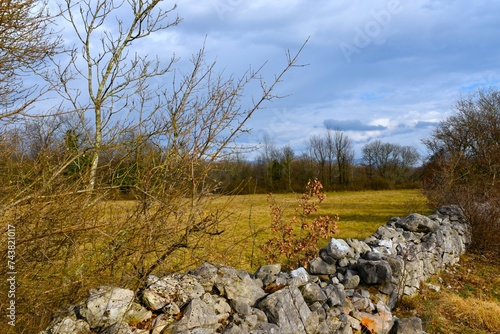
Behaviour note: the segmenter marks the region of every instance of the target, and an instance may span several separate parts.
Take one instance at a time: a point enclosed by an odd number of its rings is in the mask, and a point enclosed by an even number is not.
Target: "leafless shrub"
[[[498,176],[500,169],[500,92],[495,90],[480,91],[476,94],[459,100],[456,104],[457,113],[441,123],[430,138],[424,142],[433,154],[429,160],[425,169],[424,188],[430,199],[435,205],[452,204],[459,204],[472,226],[472,245],[480,249],[489,249],[499,252],[500,218],[500,192],[498,188]]]

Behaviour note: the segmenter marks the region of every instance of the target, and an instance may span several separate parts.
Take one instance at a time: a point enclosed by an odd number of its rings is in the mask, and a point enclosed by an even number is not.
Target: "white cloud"
[[[500,87],[500,70],[498,66],[500,47],[498,40],[500,33],[500,2],[486,1],[471,2],[463,0],[451,1],[410,0],[338,1],[317,0],[270,1],[216,0],[206,1],[184,0],[179,5],[177,12],[184,21],[179,26],[154,36],[140,47],[152,55],[156,53],[168,60],[174,52],[185,61],[202,46],[205,40],[209,60],[217,59],[218,68],[240,76],[250,65],[257,66],[269,60],[263,74],[270,79],[284,66],[286,49],[297,50],[309,35],[310,40],[298,62],[311,65],[291,70],[278,90],[281,94],[290,96],[267,105],[269,109],[258,112],[248,125],[255,131],[241,139],[250,143],[259,141],[258,132],[271,131],[278,144],[290,143],[299,149],[310,134],[324,131],[324,120],[359,121],[361,125],[383,125],[386,129],[374,131],[349,131],[348,135],[360,145],[367,140],[376,138],[413,145],[421,145],[421,140],[431,132],[430,126],[451,114],[454,101],[461,96],[482,87]],[[355,49],[348,59],[340,47],[345,44],[352,45]]]

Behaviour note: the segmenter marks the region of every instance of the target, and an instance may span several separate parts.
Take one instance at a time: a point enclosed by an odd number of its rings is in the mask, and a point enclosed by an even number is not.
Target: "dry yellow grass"
[[[27,329],[19,332],[37,332],[46,325],[59,306],[78,302],[90,288],[103,284],[120,284],[128,279],[129,267],[116,264],[116,268],[111,268],[104,263],[106,255],[100,251],[111,236],[117,235],[115,230],[125,219],[132,224],[141,224],[140,220],[127,220],[136,203],[132,201],[106,201],[100,203],[93,218],[93,211],[81,217],[81,224],[95,221],[99,228],[92,229],[75,244],[67,259],[55,257],[32,267],[27,267],[20,279],[20,306],[24,304],[24,309],[19,309],[19,320]],[[260,265],[268,263],[260,248],[271,236],[270,228],[271,220],[267,195],[246,195],[242,196],[212,196],[206,204],[207,215],[220,208],[225,216],[219,227],[224,232],[219,235],[203,236],[191,249],[181,249],[166,260],[158,274],[174,271],[183,271],[204,261],[227,264],[253,272]],[[492,321],[498,313],[500,274],[497,262],[482,264],[482,260],[496,257],[479,257],[467,262],[462,267],[470,270],[452,272],[447,276],[441,276],[445,281],[442,286],[452,285],[453,289],[443,294],[434,294],[424,289],[422,295],[411,301],[406,301],[406,305],[413,304],[416,313],[424,319],[427,333],[492,333],[499,322]],[[328,193],[317,215],[340,215],[339,232],[333,237],[364,239],[393,216],[404,216],[412,212],[430,214],[425,197],[417,190],[395,190]],[[289,219],[294,213],[296,194],[278,194],[276,199],[288,208],[286,215]],[[70,220],[69,228],[73,228],[75,220],[70,218],[79,216],[78,204],[62,211]],[[58,213],[59,202],[56,204],[54,218],[67,219]],[[19,231],[23,238],[29,238],[29,228],[25,232]],[[138,243],[144,238],[144,234],[136,234]],[[327,240],[322,240],[317,247],[325,246]],[[28,219],[27,221],[35,224],[37,220]],[[43,216],[45,211],[34,217]],[[102,266],[107,271],[99,271]],[[97,272],[101,275],[92,275]]]
[[[479,299],[474,297],[464,298],[452,293],[443,293],[439,302],[442,307],[443,312],[449,315],[451,319],[460,319],[460,322],[469,327],[474,328],[481,328],[492,332],[500,332],[500,306],[497,302]]]
[[[440,292],[432,291],[424,284],[419,294],[413,297],[404,298],[402,303],[397,308],[395,314],[400,317],[417,315],[422,318],[425,331],[430,334],[447,333],[479,334],[500,333],[500,262],[496,253],[482,254],[475,252],[468,252],[462,256],[458,265],[446,269],[430,278],[431,283],[442,286]]]
[[[341,238],[352,238],[363,239],[375,232],[378,227],[384,224],[393,216],[404,216],[413,212],[424,214],[430,214],[426,199],[419,190],[389,190],[385,191],[335,192],[328,193],[325,201],[321,204],[318,212],[311,217],[339,214],[340,220],[338,233],[332,237]],[[216,262],[224,262],[251,271],[255,270],[258,266],[266,263],[264,255],[260,252],[260,247],[272,236],[270,230],[271,220],[269,204],[267,200],[268,195],[241,195],[230,197],[219,197],[214,202],[214,207],[229,208],[230,214],[222,225],[224,232],[219,240],[212,246],[215,254],[220,254]],[[273,196],[281,203],[286,206],[285,216],[290,219],[294,213],[296,194],[277,194]],[[318,247],[324,246],[327,240],[322,240]]]

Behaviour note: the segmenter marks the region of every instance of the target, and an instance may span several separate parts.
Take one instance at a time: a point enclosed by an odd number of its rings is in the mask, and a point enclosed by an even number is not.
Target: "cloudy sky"
[[[268,61],[263,74],[271,79],[286,63],[285,50],[296,51],[309,38],[298,62],[309,66],[294,69],[286,75],[277,92],[288,97],[274,101],[252,118],[249,125],[253,132],[239,139],[243,143],[253,144],[261,142],[264,132],[273,137],[278,145],[290,144],[298,152],[305,150],[306,140],[311,134],[324,134],[327,128],[343,130],[353,140],[357,153],[367,141],[378,139],[382,141],[415,146],[422,153],[426,153],[421,141],[429,135],[438,122],[453,113],[453,101],[482,87],[500,87],[500,1],[431,0],[329,0],[276,0],[272,1],[254,0],[179,0],[177,13],[183,20],[180,25],[154,37],[155,50],[164,55],[175,54],[186,60],[205,43],[209,57],[228,73],[242,74],[251,64],[254,68]]]

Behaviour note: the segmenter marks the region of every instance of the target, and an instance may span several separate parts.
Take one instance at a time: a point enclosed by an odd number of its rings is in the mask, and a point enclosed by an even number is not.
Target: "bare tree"
[[[274,138],[267,133],[263,135],[262,151],[259,157],[260,163],[265,166],[265,181],[268,191],[275,191],[277,182],[281,176],[281,166],[280,162],[281,158],[281,153],[279,149],[276,144],[275,138]]]
[[[288,190],[293,190],[292,181],[292,164],[295,158],[295,154],[291,146],[288,144],[289,145],[285,145],[282,149],[282,158],[284,167],[286,172],[288,184],[287,183]]]
[[[53,77],[45,71],[47,81],[65,101],[52,108],[40,105],[40,113],[49,114],[54,111],[52,116],[35,118],[37,124],[29,126],[32,141],[23,138],[24,127],[15,123],[15,130],[1,137],[0,148],[10,149],[0,154],[7,158],[0,192],[8,194],[1,201],[3,223],[16,224],[20,236],[18,252],[19,270],[23,270],[23,306],[30,299],[36,300],[36,317],[31,316],[32,309],[19,310],[18,316],[29,322],[47,323],[47,311],[82,293],[91,286],[103,283],[120,283],[134,288],[142,285],[149,274],[157,270],[176,271],[214,255],[206,250],[224,231],[221,223],[229,214],[227,206],[213,205],[212,195],[219,184],[212,177],[218,162],[232,154],[237,147],[236,138],[249,131],[246,127],[247,120],[267,102],[280,97],[275,92],[285,73],[298,66],[297,61],[303,46],[294,54],[287,52],[283,68],[270,80],[263,77],[262,68],[250,69],[239,78],[216,72],[216,64],[206,61],[204,46],[192,56],[190,68],[185,71],[173,70],[177,59],[171,58],[164,64],[157,58],[142,54],[134,47],[150,35],[178,24],[181,20],[173,14],[174,8],[163,10],[159,0],[137,1],[67,0],[63,8],[64,18],[73,26],[77,44],[63,57],[53,57]],[[125,184],[137,200],[118,208],[108,201]],[[257,91],[250,103],[243,104],[243,96],[249,91]],[[66,126],[63,114],[71,119]]]
[[[354,150],[350,138],[343,132],[337,129],[334,134],[333,141],[334,145],[335,159],[337,164],[338,174],[338,181],[340,185],[347,185],[349,182],[349,173],[353,163],[354,159]]]
[[[336,177],[339,183],[340,184],[347,184],[348,180],[348,170],[352,164],[354,156],[352,144],[348,137],[342,132],[338,130],[334,132],[327,128],[327,132],[323,137],[315,135],[309,138],[308,145],[311,157],[317,162],[319,171],[318,172],[323,184],[333,185],[335,182]]]
[[[326,184],[327,176],[326,177],[327,171],[327,164],[329,164],[329,152],[326,140],[322,137],[318,135],[312,135],[309,139],[307,144],[310,156],[316,161],[318,167],[318,171],[317,171],[319,179],[322,184]]]
[[[379,140],[367,143],[363,148],[363,159],[368,170],[369,175],[372,177],[375,175],[388,182],[396,182],[396,183],[404,181],[413,166],[414,167],[420,159],[420,155],[415,148],[408,146],[403,146],[396,144],[384,143]]]
[[[461,206],[472,225],[472,240],[474,246],[499,252],[500,218],[500,193],[498,185],[498,176],[500,172],[500,94],[499,90],[479,90],[476,94],[459,99],[455,105],[456,113],[445,120],[437,127],[430,138],[424,141],[432,154],[426,167],[427,171],[424,181],[424,187],[434,204],[439,205],[454,203]]]
[[[47,87],[40,87],[36,84],[27,85],[22,77],[30,73],[41,71],[45,66],[48,57],[58,53],[60,40],[50,29],[52,17],[48,14],[46,2],[37,0],[24,0],[18,1],[0,0],[0,109],[0,119],[4,119],[26,111],[41,95],[47,91]]]
[[[80,114],[83,120],[88,112],[92,113],[94,121],[92,138],[89,138],[92,148],[92,156],[87,186],[91,190],[95,188],[98,167],[104,140],[111,141],[115,135],[116,125],[114,116],[119,114],[126,119],[125,115],[135,111],[137,92],[148,89],[149,79],[161,76],[169,71],[175,59],[166,64],[160,64],[158,59],[152,59],[132,49],[135,44],[153,33],[167,29],[178,24],[181,20],[176,16],[170,19],[175,7],[165,10],[160,7],[160,0],[140,1],[117,1],[101,0],[97,1],[85,0],[81,1],[65,0],[65,7],[61,8],[65,18],[73,28],[79,44],[74,47],[71,53],[70,63],[64,66],[59,66],[56,78],[63,85],[59,93],[69,101],[74,111]],[[85,79],[87,88],[85,93],[74,84],[75,79]],[[109,31],[109,26],[116,29]]]

